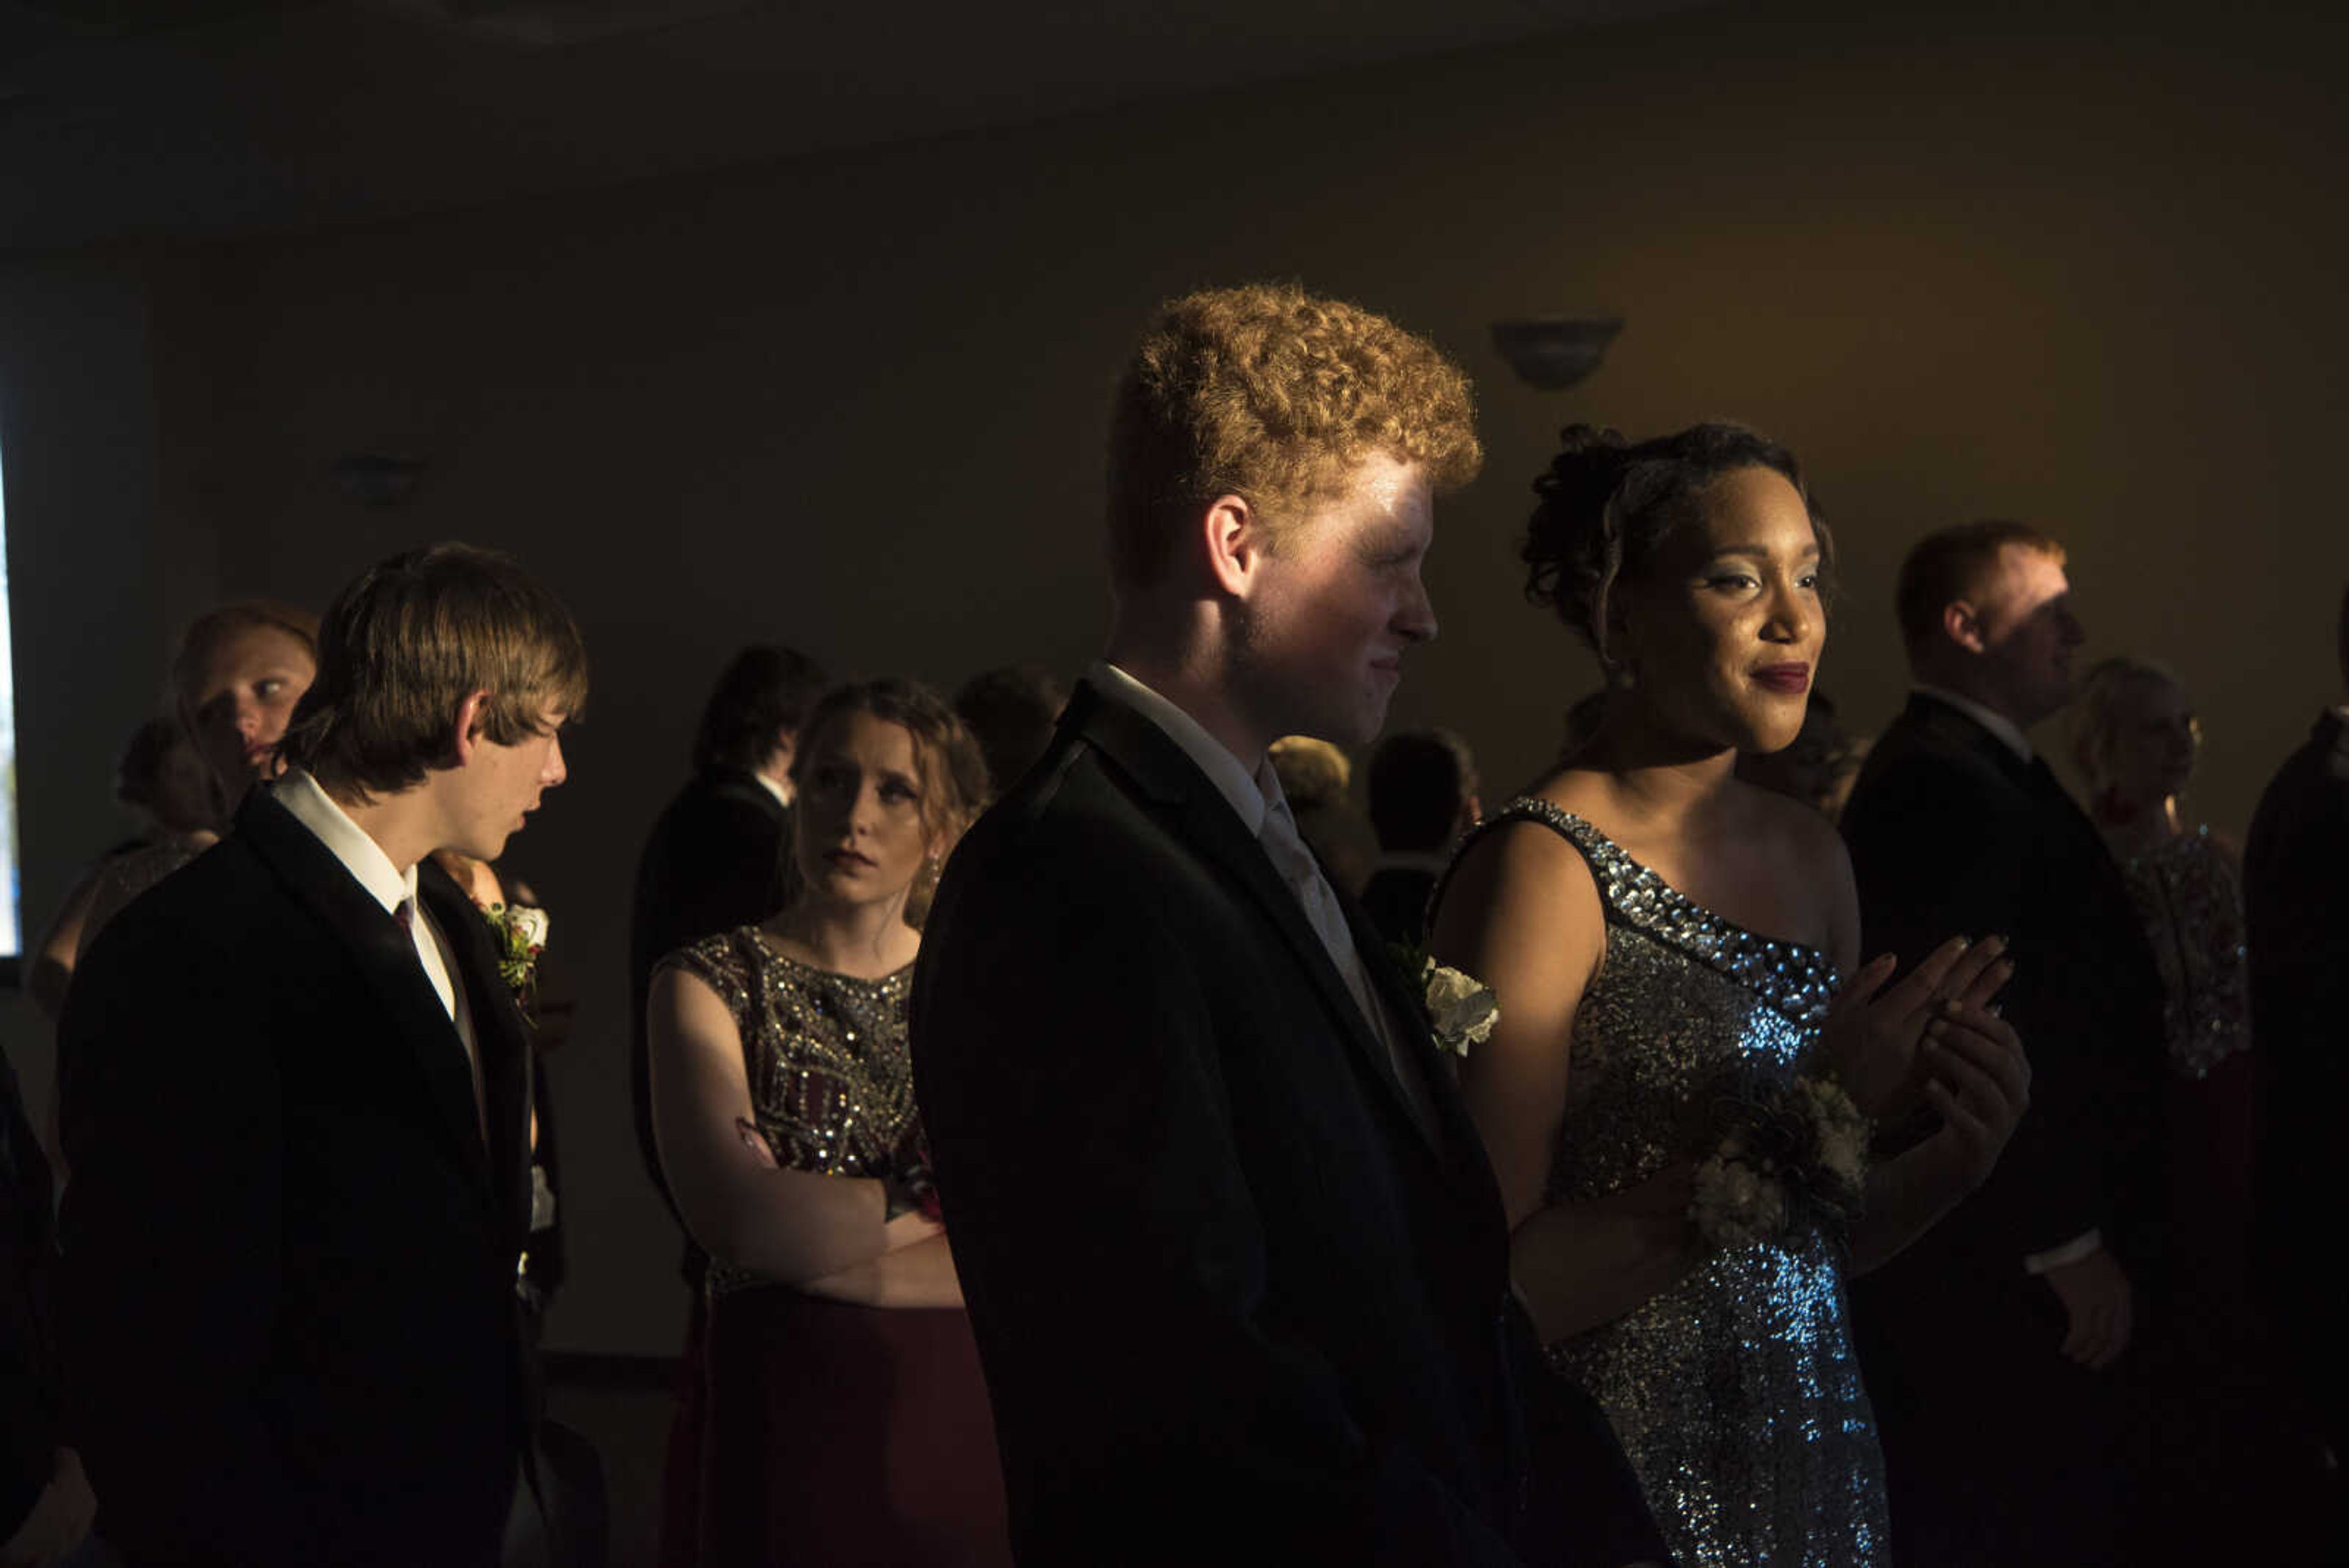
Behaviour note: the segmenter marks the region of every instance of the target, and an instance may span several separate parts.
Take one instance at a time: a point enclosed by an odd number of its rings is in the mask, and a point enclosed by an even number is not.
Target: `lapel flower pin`
[[[1500,1013],[1495,991],[1461,970],[1440,964],[1421,949],[1398,944],[1392,950],[1404,974],[1413,979],[1425,1021],[1440,1049],[1464,1059],[1472,1046],[1483,1044],[1489,1037]]]

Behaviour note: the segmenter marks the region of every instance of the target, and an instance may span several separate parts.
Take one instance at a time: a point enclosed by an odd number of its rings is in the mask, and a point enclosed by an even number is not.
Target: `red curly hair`
[[[1191,522],[1219,495],[1238,495],[1268,521],[1276,539],[1315,503],[1342,493],[1355,467],[1379,452],[1421,467],[1439,493],[1468,483],[1483,464],[1470,383],[1459,367],[1431,344],[1371,312],[1288,285],[1257,285],[1195,293],[1162,306],[1119,383],[1113,406],[1108,467],[1109,537],[1113,581],[1122,589],[1146,587],[1160,577]]]

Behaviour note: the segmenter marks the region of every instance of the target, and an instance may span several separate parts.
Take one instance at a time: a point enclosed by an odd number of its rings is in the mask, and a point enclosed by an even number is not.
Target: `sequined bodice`
[[[667,957],[661,966],[680,968],[707,982],[725,1002],[740,1035],[755,1121],[781,1165],[826,1176],[873,1177],[892,1173],[909,1140],[919,1137],[907,1037],[911,966],[878,979],[860,979],[807,966],[778,953],[754,926],[713,936]],[[713,1295],[754,1281],[756,1277],[713,1263],[709,1282]]]
[[[2245,928],[2240,879],[2222,848],[2200,827],[2118,857],[2133,904],[2151,945],[2163,981],[2164,1033],[2173,1071],[2186,1077],[2202,1078],[2225,1059],[2251,1044]]]
[[[1761,1564],[1840,1568],[1883,1563],[1889,1551],[1880,1453],[1847,1326],[1842,1241],[1804,1220],[1775,1239],[1710,1253],[1679,1281],[1618,1320],[1551,1345],[1551,1362],[1605,1407],[1677,1559],[1693,1568]],[[1578,1007],[1569,1048],[1568,1096],[1548,1183],[1552,1201],[1590,1201],[1717,1151],[1723,1100],[1758,1098],[1789,1083],[1817,1036],[1838,979],[1828,956],[1808,946],[1761,937],[1719,918],[1681,894],[1584,820],[1538,797],[1520,797],[1493,819],[1537,821],[1570,840],[1589,867],[1608,923],[1603,959]]]

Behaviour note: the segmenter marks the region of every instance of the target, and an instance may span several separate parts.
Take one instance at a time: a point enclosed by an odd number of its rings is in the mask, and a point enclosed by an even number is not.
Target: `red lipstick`
[[[1801,662],[1793,662],[1763,667],[1752,671],[1753,679],[1758,683],[1774,691],[1789,694],[1800,694],[1807,691],[1810,682],[1810,665]]]

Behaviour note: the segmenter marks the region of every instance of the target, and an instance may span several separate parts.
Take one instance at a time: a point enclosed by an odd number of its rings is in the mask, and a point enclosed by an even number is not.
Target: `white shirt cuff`
[[[2103,1244],[2100,1230],[2093,1229],[2075,1239],[2054,1248],[2025,1256],[2023,1265],[2028,1273],[2034,1276],[2042,1275],[2052,1270],[2081,1261],[2101,1249]]]

